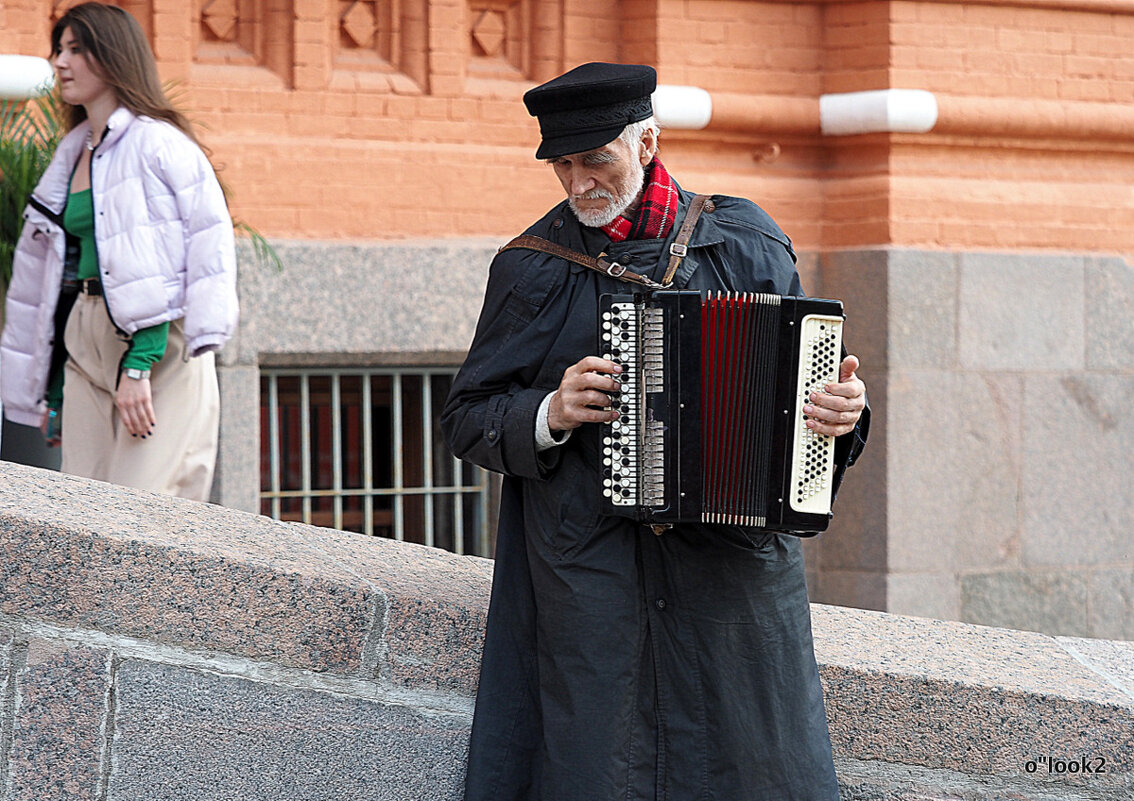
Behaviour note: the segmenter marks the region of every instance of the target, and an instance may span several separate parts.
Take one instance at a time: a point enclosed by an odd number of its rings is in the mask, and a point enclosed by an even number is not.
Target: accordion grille
[[[775,380],[778,355],[776,332],[779,324],[780,296],[750,293],[716,293],[704,299],[702,309],[702,518],[705,522],[765,526],[771,446],[771,427],[767,424],[773,412]]]

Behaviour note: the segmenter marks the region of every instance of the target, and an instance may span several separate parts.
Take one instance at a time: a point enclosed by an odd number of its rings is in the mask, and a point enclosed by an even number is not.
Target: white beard
[[[641,191],[645,175],[645,167],[638,161],[634,159],[632,172],[623,191],[616,195],[601,189],[595,189],[578,196],[568,196],[569,206],[583,225],[587,227],[601,227],[609,224],[633,204]],[[610,201],[604,209],[582,210],[578,207],[577,200],[605,199]]]

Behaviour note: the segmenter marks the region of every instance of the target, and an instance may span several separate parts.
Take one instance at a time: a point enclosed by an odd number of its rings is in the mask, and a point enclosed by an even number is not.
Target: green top
[[[64,229],[80,241],[78,278],[82,280],[99,277],[97,250],[94,227],[94,212],[92,194],[90,188],[71,193],[63,215]],[[120,367],[147,370],[163,358],[167,346],[169,323],[165,322],[151,327],[140,329],[130,338],[128,350]],[[62,374],[51,378],[47,401],[52,408],[60,408],[62,397]]]

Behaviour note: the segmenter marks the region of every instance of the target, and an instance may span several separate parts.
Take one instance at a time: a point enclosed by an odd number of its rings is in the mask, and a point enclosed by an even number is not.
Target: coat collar
[[[38,202],[57,214],[61,214],[66,204],[70,189],[70,180],[76,163],[79,159],[91,127],[88,119],[83,121],[64,136],[57,148],[52,160],[33,193]],[[108,130],[98,148],[110,147],[119,140],[136,117],[129,109],[119,106],[108,119]]]

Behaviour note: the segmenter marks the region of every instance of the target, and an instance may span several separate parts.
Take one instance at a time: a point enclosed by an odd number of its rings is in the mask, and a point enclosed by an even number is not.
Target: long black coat
[[[565,369],[587,355],[598,355],[598,300],[601,293],[627,291],[627,284],[538,252],[512,249],[495,257],[476,335],[444,410],[442,423],[448,443],[459,457],[504,474],[494,578],[466,783],[466,801],[708,801],[834,801],[838,794],[812,640],[799,539],[733,526],[683,525],[659,535],[627,519],[599,514],[599,445],[596,426],[582,426],[562,446],[537,454],[533,432],[537,409],[546,394],[556,389]],[[717,196],[715,211],[702,215],[675,283],[680,288],[802,294],[790,242],[766,213],[746,200]],[[661,280],[671,240],[612,243],[599,231],[581,226],[564,202],[527,231],[594,256],[604,249],[617,262]],[[862,446],[858,432],[840,439],[838,454],[844,468]],[[682,191],[679,222],[691,196]]]

